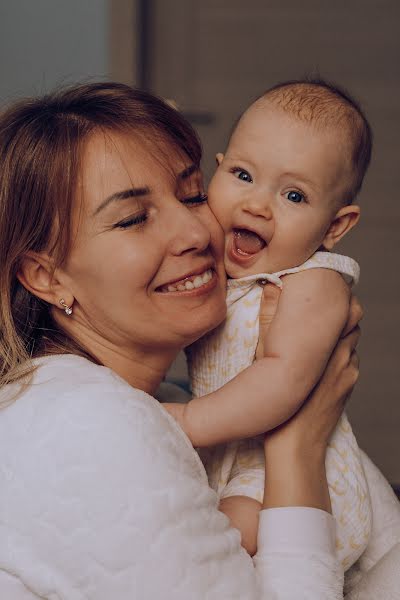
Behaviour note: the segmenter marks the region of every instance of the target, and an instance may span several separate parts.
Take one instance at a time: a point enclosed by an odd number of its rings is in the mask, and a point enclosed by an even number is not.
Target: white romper
[[[346,256],[325,252],[316,252],[311,258],[298,267],[272,274],[262,273],[228,281],[227,298],[227,318],[218,328],[188,348],[187,353],[193,396],[198,397],[213,392],[229,381],[254,361],[259,332],[258,319],[263,284],[268,281],[282,288],[283,282],[281,278],[285,275],[313,268],[328,268],[340,272],[350,284],[356,284],[359,277],[359,266],[354,260]],[[327,451],[326,468],[333,513],[337,526],[336,544],[338,555],[346,571],[357,560],[366,548],[372,527],[372,519],[369,492],[362,465],[360,451],[347,417],[344,413],[335,430]],[[261,437],[213,447],[203,457],[211,486],[217,493],[220,499],[240,495],[248,496],[262,502],[264,487],[264,455]]]

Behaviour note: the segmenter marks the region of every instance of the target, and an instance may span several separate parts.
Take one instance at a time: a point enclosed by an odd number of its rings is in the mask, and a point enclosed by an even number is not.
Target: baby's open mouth
[[[234,242],[236,250],[239,254],[247,255],[251,255],[255,254],[261,250],[266,246],[266,243],[259,235],[252,231],[245,229],[233,229],[234,238]]]

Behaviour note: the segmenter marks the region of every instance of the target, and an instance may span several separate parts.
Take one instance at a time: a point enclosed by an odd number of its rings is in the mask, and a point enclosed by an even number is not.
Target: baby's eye
[[[238,167],[235,167],[231,169],[231,171],[235,177],[245,182],[252,183],[253,183],[252,177],[251,176],[247,171],[243,169]]]
[[[295,203],[299,203],[305,200],[305,196],[301,192],[293,190],[291,190],[285,194],[285,197],[290,201]]]

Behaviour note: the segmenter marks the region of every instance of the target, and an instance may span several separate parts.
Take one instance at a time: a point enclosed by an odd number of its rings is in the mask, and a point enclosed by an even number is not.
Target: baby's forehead
[[[233,133],[238,129],[241,133],[251,126],[255,127],[261,125],[266,121],[276,120],[285,121],[293,125],[297,125],[303,129],[308,129],[314,133],[319,132],[324,135],[328,132],[348,139],[352,137],[352,125],[344,113],[341,115],[331,108],[317,111],[306,107],[301,110],[290,110],[267,96],[256,100],[243,114],[237,124],[236,128]]]
[[[279,138],[293,139],[293,143],[302,140],[301,152],[306,153],[311,147],[310,140],[317,140],[323,153],[324,147],[329,147],[329,153],[332,157],[332,148],[337,151],[338,157],[348,153],[351,162],[352,146],[352,139],[346,127],[335,119],[309,119],[301,118],[296,114],[286,111],[266,97],[255,102],[247,109],[238,122],[229,142],[228,150],[239,150],[241,154],[247,150],[253,150],[253,142],[257,142],[258,151],[264,145],[269,147],[273,144],[279,143]]]

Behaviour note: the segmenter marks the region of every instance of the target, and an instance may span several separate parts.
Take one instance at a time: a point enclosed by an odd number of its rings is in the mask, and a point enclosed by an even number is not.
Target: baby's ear
[[[216,156],[216,160],[217,166],[221,166],[220,165],[222,162],[224,158],[224,154],[222,153],[217,153]]]
[[[337,212],[327,232],[322,244],[328,250],[332,250],[335,245],[358,223],[360,216],[360,207],[356,205],[350,205],[344,207]]]

